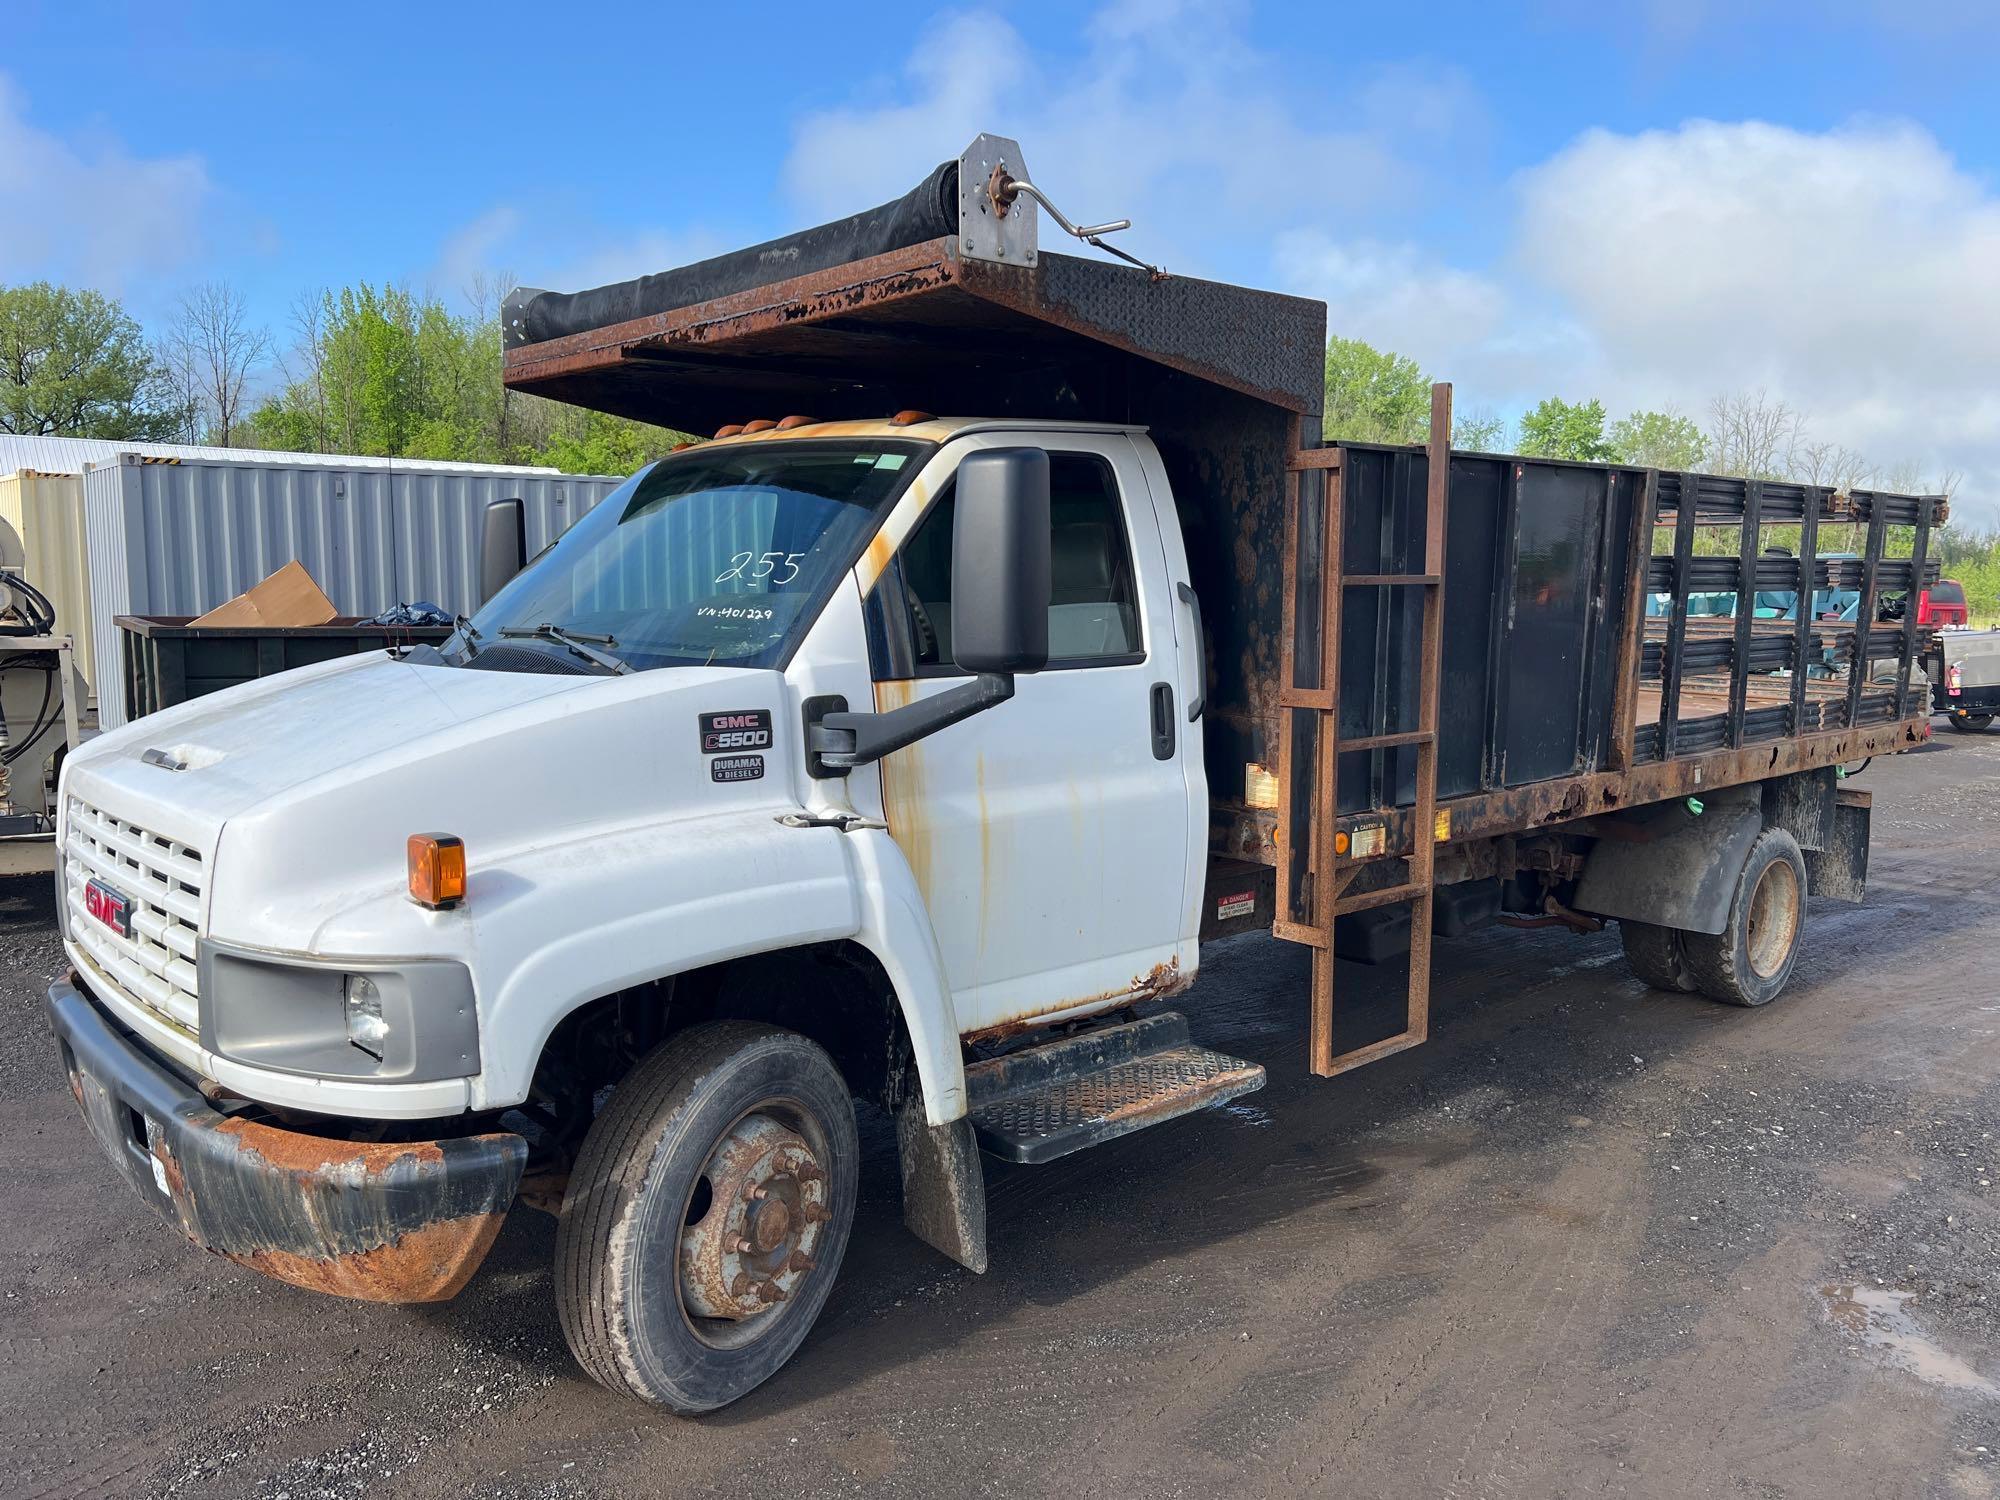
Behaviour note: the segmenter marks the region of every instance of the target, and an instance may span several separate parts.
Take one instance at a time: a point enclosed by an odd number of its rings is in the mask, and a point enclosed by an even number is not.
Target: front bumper
[[[376,1302],[442,1301],[456,1294],[482,1262],[515,1195],[528,1150],[521,1135],[497,1133],[421,1142],[357,1142],[311,1135],[221,1113],[114,1024],[72,977],[51,984],[46,1001],[74,1094],[101,1146],[135,1190],[199,1246],[283,1281],[314,1290]]]

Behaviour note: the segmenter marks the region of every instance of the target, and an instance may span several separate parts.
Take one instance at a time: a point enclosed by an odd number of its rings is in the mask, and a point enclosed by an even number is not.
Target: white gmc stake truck
[[[1808,889],[1859,898],[1868,812],[1831,768],[1918,739],[1923,710],[1902,681],[1791,679],[1774,718],[1766,666],[1709,692],[1692,674],[1684,576],[1656,640],[1644,628],[1654,526],[1744,525],[1745,499],[1643,471],[1448,454],[1448,392],[1428,450],[1315,446],[1324,314],[1318,304],[1039,250],[1036,193],[1012,143],[984,136],[904,201],[764,247],[620,286],[509,303],[511,385],[718,435],[647,466],[522,568],[519,509],[489,515],[486,602],[444,643],[336,661],[247,684],[136,721],[69,756],[61,781],[59,905],[72,973],[50,989],[50,1013],[79,1105],[128,1182],[198,1245],[303,1288],[386,1301],[449,1298],[468,1281],[516,1200],[559,1214],[554,1288],[571,1348],[598,1381],[686,1413],[719,1407],[768,1378],[804,1340],[838,1272],[855,1211],[857,1095],[895,1115],[910,1227],[975,1271],[986,1264],[981,1152],[1037,1163],[1260,1087],[1263,1069],[1195,1044],[1181,1015],[1151,1007],[1194,981],[1203,937],[1272,927],[1313,947],[1313,1067],[1327,1075],[1424,1039],[1430,937],[1490,918],[1620,927],[1643,978],[1746,1005],[1776,995],[1792,965]],[[1405,1028],[1335,1050],[1334,960],[1410,952]],[[1838,513],[1928,534],[1936,503],[1759,487],[1750,519]],[[1874,546],[1867,594],[1900,577]],[[1825,643],[1777,622],[1815,662]]]

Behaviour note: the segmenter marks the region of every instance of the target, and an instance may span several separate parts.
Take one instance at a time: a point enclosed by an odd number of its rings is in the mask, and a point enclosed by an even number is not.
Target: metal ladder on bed
[[[1423,572],[1410,574],[1344,574],[1340,448],[1299,449],[1288,466],[1288,531],[1284,596],[1287,626],[1283,669],[1280,797],[1289,796],[1292,779],[1294,709],[1316,710],[1309,875],[1310,921],[1291,922],[1290,851],[1281,851],[1277,934],[1312,946],[1310,1066],[1315,1076],[1332,1077],[1426,1041],[1428,1033],[1435,846],[1438,839],[1437,768],[1446,502],[1449,482],[1452,391],[1448,382],[1433,385],[1425,503]],[[1416,730],[1344,739],[1339,738],[1339,671],[1342,604],[1348,590],[1357,588],[1422,589]],[[1398,904],[1410,906],[1410,928],[1404,1028],[1392,1036],[1340,1053],[1334,1052],[1335,978],[1334,929],[1342,915]],[[1385,838],[1379,850],[1357,850],[1337,830],[1337,769],[1342,755],[1405,747],[1415,750],[1415,791],[1406,850]],[[1312,689],[1295,686],[1291,624],[1296,621],[1299,516],[1306,472],[1324,473],[1321,683]],[[1355,892],[1351,889],[1362,872],[1380,859],[1406,859],[1407,871],[1399,882]]]

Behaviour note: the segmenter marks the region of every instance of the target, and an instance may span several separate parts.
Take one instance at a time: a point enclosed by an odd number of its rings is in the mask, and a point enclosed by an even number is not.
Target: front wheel
[[[1992,723],[1993,715],[1953,712],[1948,715],[1947,721],[1950,728],[1961,733],[1981,733]]]
[[[858,1143],[851,1097],[835,1065],[820,1046],[797,1034],[759,1023],[721,1022],[696,1026],[668,1040],[634,1067],[591,1127],[566,1191],[556,1241],[556,1280],[560,1323],[579,1364],[601,1384],[688,1415],[713,1410],[746,1394],[777,1371],[801,1344],[826,1301],[848,1242],[856,1198]]]
[[[1807,890],[1805,863],[1795,840],[1783,830],[1767,827],[1754,842],[1732,894],[1725,930],[1719,934],[1684,933],[1683,945],[1697,989],[1714,1000],[1741,1006],[1760,1006],[1775,998],[1785,985],[1798,954],[1806,908]]]

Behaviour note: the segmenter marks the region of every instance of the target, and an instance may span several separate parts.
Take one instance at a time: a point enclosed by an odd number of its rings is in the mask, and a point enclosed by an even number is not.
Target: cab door
[[[884,817],[925,895],[962,1031],[1107,1005],[1193,969],[1190,875],[1189,755],[1199,767],[1199,741],[1187,719],[1173,589],[1147,479],[1132,439],[1121,432],[1024,435],[1002,432],[959,438],[945,451],[951,463],[975,448],[1037,443],[1050,454],[1052,561],[1049,666],[1017,678],[1015,698],[887,757],[879,766]],[[965,682],[951,651],[952,484],[931,483],[932,497],[866,598],[876,707],[885,711]]]

